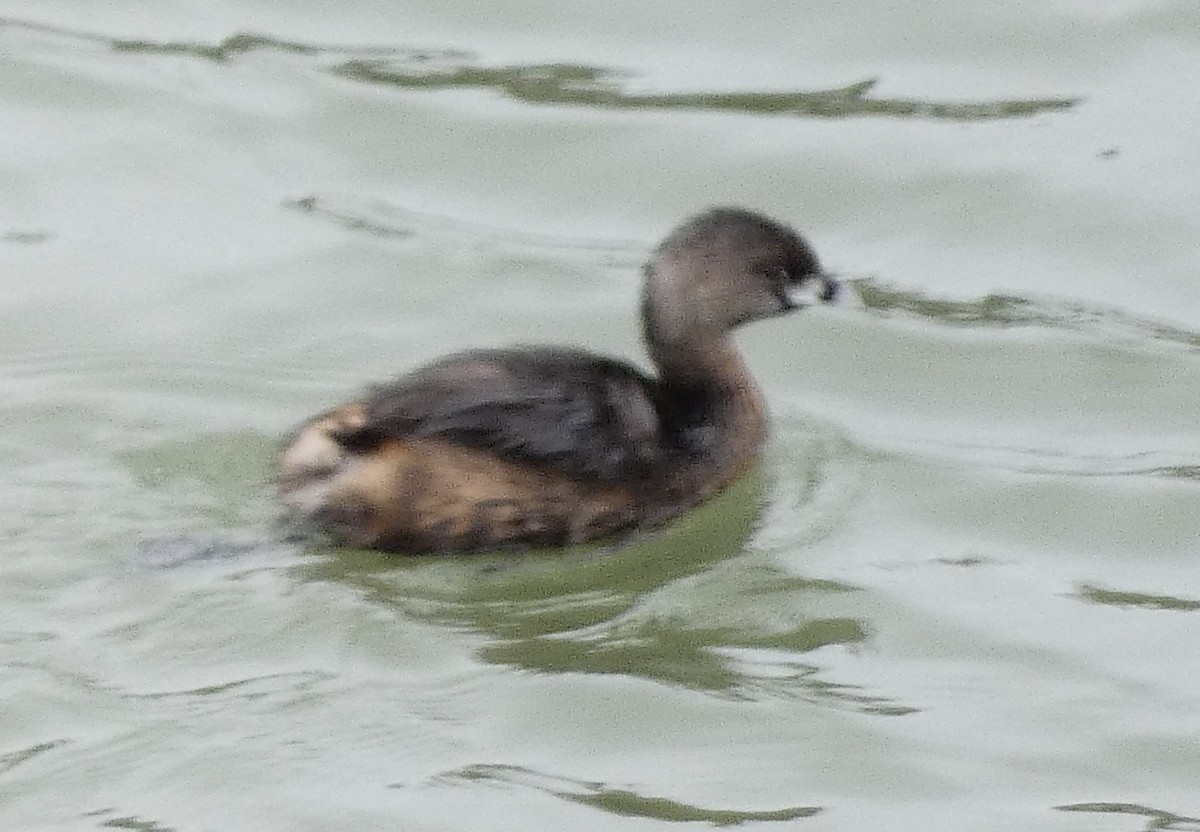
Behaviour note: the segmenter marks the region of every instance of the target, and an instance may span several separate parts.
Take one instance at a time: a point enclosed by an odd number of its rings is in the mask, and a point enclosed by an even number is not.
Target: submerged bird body
[[[748,470],[766,438],[766,404],[728,334],[733,327],[832,297],[835,284],[821,273],[816,257],[795,231],[740,209],[715,209],[686,222],[662,243],[646,266],[642,310],[643,331],[659,375],[650,377],[627,363],[575,350],[543,347],[472,351],[444,358],[318,417],[301,427],[286,443],[279,465],[279,494],[294,516],[354,545],[394,551],[445,552],[513,545],[557,545],[581,542],[663,522],[721,490]]]

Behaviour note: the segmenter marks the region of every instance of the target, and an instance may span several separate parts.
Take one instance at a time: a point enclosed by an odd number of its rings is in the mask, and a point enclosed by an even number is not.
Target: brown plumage
[[[404,552],[446,552],[511,545],[558,545],[582,542],[664,522],[719,491],[749,470],[765,438],[767,422],[764,401],[729,334],[736,326],[832,298],[837,284],[821,272],[816,255],[795,231],[749,211],[721,207],[689,219],[665,239],[646,264],[642,306],[643,333],[658,376],[649,376],[627,363],[576,350],[541,347],[474,351],[451,356],[370,391],[361,400],[335,408],[302,426],[287,440],[279,462],[279,495],[295,519],[357,546]]]

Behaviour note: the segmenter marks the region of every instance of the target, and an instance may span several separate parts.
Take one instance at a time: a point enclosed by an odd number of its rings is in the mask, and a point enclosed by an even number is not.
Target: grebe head
[[[750,211],[737,208],[713,208],[682,223],[659,245],[646,265],[642,314],[646,337],[651,344],[666,344],[715,338],[740,325],[833,299],[839,289],[836,281],[822,271],[819,260],[807,242],[793,229]]]

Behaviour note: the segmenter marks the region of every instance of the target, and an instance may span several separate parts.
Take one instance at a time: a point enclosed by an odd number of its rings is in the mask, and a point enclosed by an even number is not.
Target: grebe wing
[[[335,436],[344,446],[367,446],[388,438],[404,440],[439,439],[468,447],[486,449],[509,461],[525,463],[578,478],[609,482],[634,481],[647,477],[663,462],[662,429],[654,395],[654,382],[630,364],[578,351],[535,348],[475,351],[449,357],[389,384],[375,388],[365,403],[365,420],[361,425]]]

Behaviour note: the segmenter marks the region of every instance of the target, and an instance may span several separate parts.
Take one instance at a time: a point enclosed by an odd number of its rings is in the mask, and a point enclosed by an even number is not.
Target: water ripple
[[[522,766],[495,764],[475,764],[442,774],[435,779],[445,782],[492,782],[535,789],[568,801],[585,805],[614,815],[674,822],[706,823],[718,827],[734,826],[754,822],[778,822],[813,817],[823,810],[817,806],[796,806],[770,810],[739,810],[706,808],[658,796],[647,796],[628,788],[615,788],[607,784],[544,774]]]
[[[37,744],[0,755],[0,774],[6,773],[21,764],[44,753],[66,744],[68,741],[64,739],[58,739]]]
[[[614,109],[639,109],[719,111],[826,118],[844,118],[854,116],[881,116],[937,120],[980,121],[1032,116],[1038,113],[1070,109],[1079,102],[1074,98],[1015,99],[972,102],[945,102],[917,99],[877,98],[869,95],[879,79],[872,78],[836,88],[819,90],[756,92],[634,93],[623,90],[620,82],[630,77],[628,72],[610,68],[568,63],[490,67],[473,64],[433,69],[397,59],[348,60],[335,68],[333,73],[353,80],[413,89],[482,88],[499,90],[511,98],[525,103],[584,106]]]
[[[193,57],[224,64],[253,51],[267,51],[320,60],[322,70],[351,81],[409,89],[433,90],[469,88],[494,90],[521,103],[633,110],[689,110],[823,118],[863,116],[959,121],[985,121],[1017,118],[1071,109],[1080,101],[1075,97],[1013,98],[967,102],[875,97],[870,94],[880,79],[870,78],[831,89],[733,92],[724,91],[636,93],[622,87],[633,74],[623,69],[570,63],[489,66],[477,54],[455,49],[423,49],[394,46],[342,46],[305,43],[258,33],[237,33],[217,42],[112,38],[11,18],[0,18],[0,26],[106,45],[117,53]]]
[[[1200,610],[1200,600],[1182,597],[1163,595],[1154,595],[1135,592],[1109,589],[1090,584],[1084,584],[1079,587],[1078,596],[1084,600],[1092,603],[1120,607],[1133,607],[1145,609],[1192,612]]]
[[[301,196],[284,201],[284,206],[335,224],[347,230],[398,240],[406,240],[424,237],[436,237],[448,248],[470,248],[519,253],[524,257],[532,254],[589,255],[589,260],[607,263],[617,262],[635,269],[646,252],[645,246],[637,241],[560,236],[534,233],[411,209],[387,200],[354,194],[320,193]]]
[[[1003,294],[990,294],[978,299],[955,300],[931,296],[918,290],[895,287],[874,278],[860,278],[850,281],[866,309],[873,312],[892,315],[901,314],[955,327],[988,327],[999,328],[1035,326],[1089,333],[1099,332],[1145,338],[1200,348],[1200,333],[1169,323],[1132,315],[1120,309],[1076,300],[1058,299],[1035,299]]]
[[[1128,815],[1146,818],[1145,832],[1154,832],[1158,830],[1178,830],[1178,832],[1194,832],[1200,829],[1200,818],[1181,815],[1168,811],[1137,804],[1114,802],[1093,802],[1062,805],[1053,807],[1059,811],[1085,813]]]

